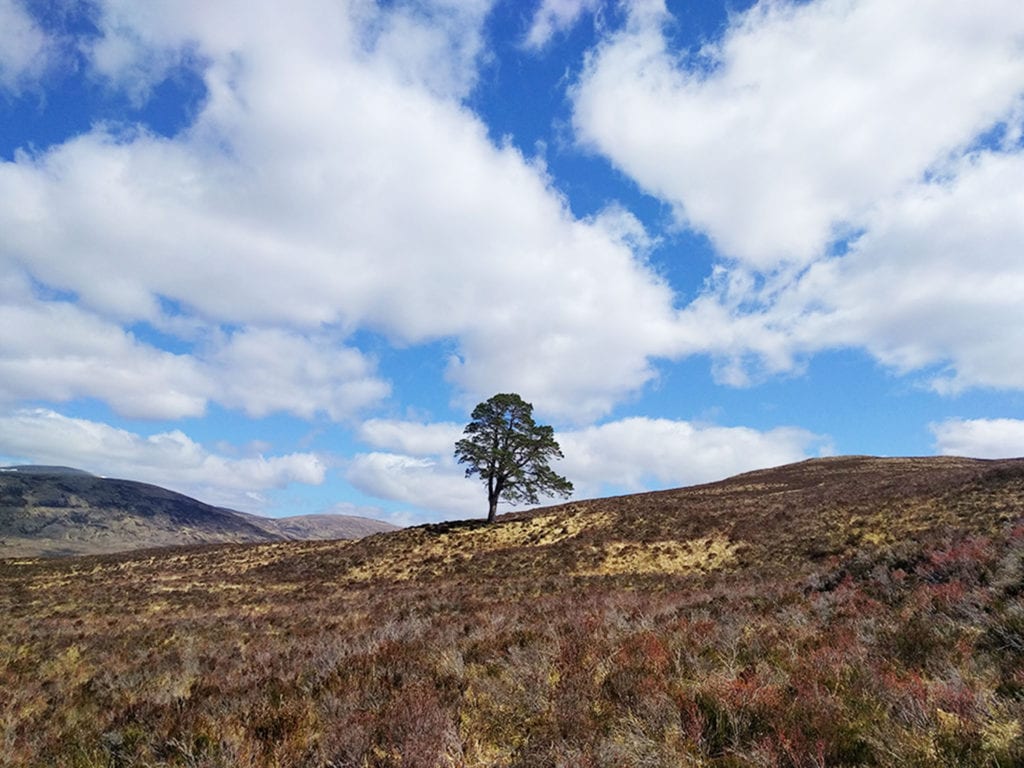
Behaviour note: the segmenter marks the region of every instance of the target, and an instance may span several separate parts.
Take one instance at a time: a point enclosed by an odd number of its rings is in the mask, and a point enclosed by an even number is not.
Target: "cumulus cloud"
[[[357,436],[360,441],[375,448],[396,451],[409,455],[420,457],[445,454],[453,452],[455,442],[462,437],[464,427],[451,423],[425,423],[385,419],[370,419],[363,422],[358,431]]]
[[[1019,300],[1024,274],[1018,254],[1024,235],[1022,219],[1024,96],[1024,18],[1011,0],[989,0],[969,8],[936,1],[912,8],[879,0],[820,0],[808,3],[762,2],[732,18],[722,37],[697,51],[672,52],[663,29],[672,21],[662,2],[633,5],[628,25],[593,51],[573,93],[574,123],[580,139],[604,155],[651,192],[674,205],[680,220],[708,234],[724,256],[700,294],[682,313],[675,338],[678,354],[709,353],[717,381],[742,387],[766,375],[798,371],[808,356],[825,349],[862,347],[899,374],[923,371],[936,391],[955,393],[970,387],[1024,388],[1024,318]]]
[[[0,0],[0,92],[6,91],[10,94],[18,94],[26,86],[38,79],[48,67],[53,44],[31,17],[23,3],[18,0]]]
[[[979,458],[1012,458],[1024,456],[1024,420],[1003,418],[999,419],[951,419],[930,426],[935,439],[936,451],[941,454]]]
[[[447,376],[471,401],[508,387],[580,420],[597,417],[657,375],[651,361],[672,351],[673,291],[642,262],[636,222],[617,208],[593,219],[577,220],[541,169],[510,145],[494,146],[483,123],[459,102],[475,78],[480,31],[489,3],[441,3],[424,15],[362,3],[305,2],[282,10],[276,3],[109,2],[100,4],[102,35],[91,52],[93,68],[115,85],[142,93],[176,68],[191,67],[204,83],[206,95],[187,129],[171,138],[124,126],[101,125],[60,145],[0,165],[0,197],[13,203],[0,209],[0,256],[49,287],[74,294],[88,310],[119,323],[158,323],[166,300],[211,329],[241,327],[305,336],[313,347],[326,327],[341,336],[365,328],[405,346],[451,337],[456,341]],[[226,404],[259,412],[275,408],[296,409],[270,378],[267,394],[223,390]],[[321,402],[372,400],[382,390],[377,382],[358,392],[316,394],[323,381],[294,370],[289,381],[310,386]]]
[[[543,0],[535,12],[525,39],[525,44],[528,48],[537,49],[543,48],[551,41],[554,36],[567,30],[575,24],[584,13],[594,12],[600,7],[600,0]]]
[[[854,230],[876,204],[918,180],[951,153],[1012,114],[1024,89],[1024,59],[1019,52],[1024,20],[1015,0],[985,0],[970,6],[934,0],[922,4],[903,4],[880,0],[820,0],[816,2],[763,2],[733,17],[723,37],[697,51],[673,52],[663,31],[671,19],[660,2],[637,3],[626,28],[593,51],[573,95],[574,124],[581,140],[600,152],[651,192],[675,205],[679,219],[708,234],[725,254],[763,271],[786,262],[806,263],[819,255],[829,242]]]
[[[111,402],[123,415],[148,418],[173,418],[202,415],[214,385],[200,364],[192,358],[163,351],[140,342],[120,326],[66,302],[0,303],[0,401],[10,403],[43,399],[56,402],[68,401],[80,397],[93,397]]]
[[[148,482],[186,493],[207,502],[251,510],[259,505],[258,491],[284,487],[290,483],[320,484],[324,481],[326,466],[322,459],[313,453],[297,453],[267,457],[260,455],[242,458],[232,458],[210,452],[178,430],[147,435],[142,435],[93,421],[68,417],[47,409],[25,409],[0,418],[0,454],[13,461],[72,466],[99,474]]]
[[[703,425],[682,421],[637,417],[559,434],[558,438],[565,456],[559,471],[572,479],[577,488],[577,496],[597,495],[609,492],[635,492],[654,487],[670,488],[717,480],[745,471],[784,464],[832,452],[828,440],[803,429],[786,427],[763,431],[750,428]]]
[[[813,344],[862,343],[882,361],[901,371],[939,365],[949,366],[947,372],[934,377],[931,384],[939,391],[954,392],[970,387],[1024,388],[1024,307],[1019,299],[1024,288],[1024,266],[1019,259],[1020,245],[1024,240],[1024,220],[1018,215],[1024,203],[1024,153],[981,152],[958,163],[952,180],[916,186],[871,218],[868,231],[845,258],[824,263],[809,272],[784,301],[805,310],[805,333]]]
[[[118,324],[66,301],[35,300],[22,280],[10,279],[0,286],[0,402],[13,403],[43,399],[53,402],[66,402],[85,397],[103,399],[122,415],[136,418],[171,419],[203,415],[212,400],[259,418],[273,412],[287,412],[310,419],[320,412],[339,422],[374,404],[388,394],[388,384],[376,375],[374,362],[360,352],[324,335],[305,336],[278,329],[241,329],[203,341],[193,353],[170,353],[141,340]]]
[[[307,337],[280,329],[245,329],[236,333],[213,353],[211,365],[220,371],[219,380],[224,393],[218,398],[228,406],[238,406],[248,414],[259,417],[282,410],[309,419],[321,412],[339,421],[381,400],[390,392],[388,384],[375,376],[373,362],[357,350],[321,337]]]
[[[486,511],[486,496],[481,497],[480,487],[476,482],[466,479],[462,470],[451,460],[444,457],[426,458],[376,451],[355,456],[346,468],[345,477],[358,490],[377,497],[412,505],[424,511],[421,516],[431,517],[439,515],[445,518],[473,516]]]
[[[955,393],[971,387],[1024,389],[1024,305],[1018,300],[1024,287],[1024,266],[1019,257],[1020,243],[1024,241],[1024,152],[978,151],[949,166],[950,176],[914,185],[866,219],[866,231],[843,256],[821,259],[785,283],[759,283],[744,270],[720,271],[718,281],[683,313],[690,348],[718,355],[720,378],[731,383],[745,383],[752,368],[774,372],[794,369],[802,357],[824,349],[860,346],[898,373],[925,371],[926,381],[936,392]]]

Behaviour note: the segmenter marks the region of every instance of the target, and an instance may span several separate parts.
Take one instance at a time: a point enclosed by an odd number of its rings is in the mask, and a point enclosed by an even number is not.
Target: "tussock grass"
[[[581,571],[582,575],[652,574],[673,575],[708,572],[735,565],[738,546],[723,536],[709,536],[687,541],[671,540],[639,543],[633,542],[610,542],[604,545],[601,554],[602,558],[596,568],[590,571]]]

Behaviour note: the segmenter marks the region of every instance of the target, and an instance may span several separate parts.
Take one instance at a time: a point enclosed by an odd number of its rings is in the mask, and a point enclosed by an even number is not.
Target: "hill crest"
[[[822,458],[749,472],[715,482],[675,489],[572,502],[500,515],[494,524],[471,520],[426,524],[319,552],[320,567],[328,568],[337,580],[357,585],[395,582],[414,583],[470,577],[521,586],[521,581],[563,577],[638,580],[668,577],[699,580],[748,574],[795,572],[859,552],[898,546],[947,531],[982,532],[996,530],[1024,515],[1024,459],[986,460],[951,457],[886,458],[846,456]],[[283,572],[299,563],[283,550],[276,568]]]

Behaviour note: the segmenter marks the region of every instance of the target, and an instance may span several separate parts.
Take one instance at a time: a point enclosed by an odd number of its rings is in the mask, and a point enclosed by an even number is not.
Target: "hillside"
[[[158,547],[221,543],[265,542],[293,539],[353,538],[395,528],[387,523],[348,516],[316,515],[275,520],[215,507],[157,486],[132,481],[102,478],[66,467],[31,466],[0,469],[0,557],[12,557],[99,554]]]
[[[279,518],[258,518],[259,525],[287,540],[315,540],[356,539],[375,534],[398,530],[398,526],[379,520],[357,516],[338,514],[311,514],[307,515],[296,515]]]
[[[517,582],[517,573],[530,580],[539,576],[580,579],[613,575],[635,583],[647,577],[745,577],[802,572],[828,559],[910,541],[921,534],[948,531],[990,532],[1024,514],[1024,460],[988,461],[948,457],[880,459],[865,457],[824,458],[748,473],[707,485],[564,504],[505,516],[498,527],[472,521],[420,526],[337,553],[340,578],[415,580],[472,576]]]
[[[505,516],[493,527],[470,522],[424,526],[353,541],[229,545],[112,556],[0,562],[0,687],[9,697],[0,703],[1,765],[354,766],[1009,766],[1024,762],[1024,460],[841,458],[812,460],[691,488],[566,504]]]

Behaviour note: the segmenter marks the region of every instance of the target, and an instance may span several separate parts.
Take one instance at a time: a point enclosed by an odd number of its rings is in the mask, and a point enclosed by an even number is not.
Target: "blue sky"
[[[1017,0],[894,2],[887,0],[696,2],[569,0],[297,0],[293,3],[183,0],[0,0],[0,462],[63,464],[164,485],[214,503],[269,515],[338,511],[411,523],[484,514],[486,493],[453,462],[451,450],[474,405],[497,392],[518,391],[555,430],[566,456],[558,467],[585,497],[680,486],[829,454],[1017,456],[1024,452],[1024,23]]]

